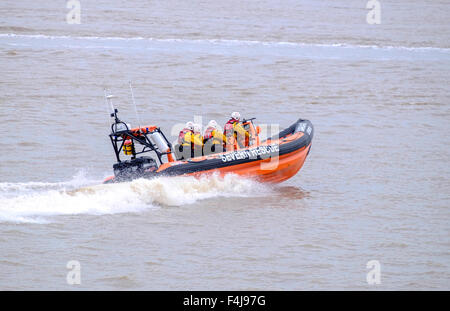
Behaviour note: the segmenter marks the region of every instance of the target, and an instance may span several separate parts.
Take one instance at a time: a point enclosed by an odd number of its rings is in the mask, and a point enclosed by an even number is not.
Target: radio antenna
[[[112,103],[112,98],[116,98],[115,97],[114,95],[107,95],[107,92],[105,87],[104,91],[107,107],[108,109],[111,108],[110,117],[114,117],[116,122],[118,122],[117,111],[114,107]]]
[[[107,92],[106,88],[104,88],[104,94],[105,100],[108,116],[108,123],[111,123],[110,118],[109,118],[111,113],[113,112],[110,110],[110,106],[108,101]]]
[[[135,112],[139,127],[139,131],[141,132],[141,125],[140,118],[138,113],[137,108],[135,101],[134,95],[132,87],[132,85],[131,81],[129,81],[129,85],[131,93],[132,101],[134,106]]]

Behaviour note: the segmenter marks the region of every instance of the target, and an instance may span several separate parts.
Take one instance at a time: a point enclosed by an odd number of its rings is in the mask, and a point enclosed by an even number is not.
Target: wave
[[[137,212],[169,206],[185,206],[207,198],[251,196],[255,193],[271,193],[270,188],[255,181],[232,175],[222,177],[214,175],[199,178],[191,177],[163,177],[151,179],[139,179],[126,183],[93,185],[94,181],[77,177],[70,181],[58,183],[31,182],[27,183],[0,183],[0,222],[48,223],[49,217],[61,215],[76,215],[81,214],[98,215]],[[12,197],[9,192],[15,193]],[[79,187],[82,183],[86,186]]]
[[[270,46],[311,47],[332,47],[351,48],[393,50],[422,51],[426,51],[433,50],[437,51],[450,52],[450,48],[434,47],[383,46],[375,45],[356,45],[344,43],[311,43],[275,41],[240,40],[230,39],[196,39],[174,38],[155,38],[133,37],[110,37],[88,36],[72,36],[60,35],[56,36],[52,35],[37,34],[33,35],[10,33],[0,33],[0,37],[32,39],[44,39],[55,40],[59,39],[68,40],[110,41],[141,41],[156,42],[179,43],[195,43],[199,44],[206,43],[218,45],[241,46]]]
[[[57,182],[20,182],[16,183],[12,182],[0,182],[0,199],[4,198],[8,196],[12,196],[20,194],[27,194],[38,191],[55,190],[66,190],[78,188],[84,186],[91,184],[95,184],[101,182],[100,180],[91,179],[87,177],[87,171],[81,170],[72,177],[69,181]]]
[[[1,32],[5,31],[22,32],[30,32],[35,30],[33,29],[17,26],[0,26],[0,30]]]

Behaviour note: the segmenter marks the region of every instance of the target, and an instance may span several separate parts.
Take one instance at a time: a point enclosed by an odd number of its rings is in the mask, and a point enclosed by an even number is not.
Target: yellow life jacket
[[[193,142],[193,135],[192,131],[187,131],[182,138],[182,142],[181,145],[187,147],[191,147],[191,145]]]

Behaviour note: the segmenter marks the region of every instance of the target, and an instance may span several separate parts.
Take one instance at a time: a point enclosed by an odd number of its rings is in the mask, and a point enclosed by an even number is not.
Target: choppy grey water
[[[366,24],[366,1],[156,1],[81,1],[81,24],[68,25],[65,1],[6,1],[0,3],[0,125],[0,290],[20,289],[214,290],[397,289],[450,289],[449,181],[450,10],[448,1],[405,1],[381,0],[381,25]],[[129,80],[133,81],[140,119],[170,132],[173,126],[201,115],[204,125],[211,117],[223,124],[231,111],[237,110],[262,124],[279,123],[282,129],[301,117],[311,120],[316,128],[312,150],[300,173],[281,185],[265,185],[239,178],[162,178],[109,186],[96,186],[111,173],[114,156],[108,138],[108,117],[102,89],[107,86],[118,98],[115,103],[123,118],[137,124],[128,89]],[[367,261],[378,260],[381,266],[381,285],[367,284]],[[81,266],[81,285],[69,285],[66,280],[70,260],[77,260]]]

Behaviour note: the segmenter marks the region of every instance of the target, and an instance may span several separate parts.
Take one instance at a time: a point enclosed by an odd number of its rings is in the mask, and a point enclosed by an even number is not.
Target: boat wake
[[[182,206],[191,204],[201,200],[219,197],[246,197],[251,196],[255,193],[270,193],[269,187],[252,180],[232,175],[227,175],[223,177],[213,175],[199,178],[191,177],[162,177],[151,179],[138,179],[130,182],[113,184],[98,184],[99,180],[91,180],[78,176],[67,182],[51,183],[38,182],[18,183],[0,183],[0,222],[31,223],[46,223],[51,222],[51,217],[61,215],[78,215],[82,214],[95,215],[101,215],[123,213],[137,213],[145,210],[156,209],[166,206]]]
[[[382,60],[389,59],[400,59],[443,60],[448,61],[450,53],[450,48],[426,46],[393,46],[359,45],[335,42],[323,43],[291,42],[271,42],[250,40],[218,39],[156,38],[132,37],[112,37],[78,36],[32,34],[0,33],[0,43],[16,48],[26,48],[30,47],[48,49],[88,49],[95,49],[121,51],[135,53],[141,51],[154,51],[171,52],[175,50],[179,52],[196,52],[223,55],[253,55],[257,54],[282,56],[298,58],[339,59],[378,59]]]

